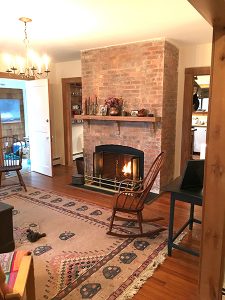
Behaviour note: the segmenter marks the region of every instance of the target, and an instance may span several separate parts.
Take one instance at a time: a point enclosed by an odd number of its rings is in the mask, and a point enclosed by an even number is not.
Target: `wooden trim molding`
[[[199,75],[210,75],[210,67],[198,67],[194,68],[186,68],[185,71],[184,93],[183,106],[183,117],[182,132],[181,153],[181,158],[180,169],[182,174],[183,168],[184,170],[185,163],[189,158],[190,160],[191,150],[191,137],[192,115],[192,108],[193,86],[193,77]]]
[[[223,0],[188,0],[188,1],[212,26],[223,27],[224,25],[224,21],[225,15],[224,17],[225,7],[225,1]]]
[[[140,117],[122,116],[109,116],[91,115],[75,115],[74,118],[76,120],[94,120],[105,121],[109,121],[128,122],[146,122],[150,123],[161,122],[161,117]]]
[[[65,165],[71,166],[73,163],[72,139],[72,130],[71,109],[71,99],[70,88],[70,84],[79,83],[81,83],[81,77],[75,77],[73,78],[62,78],[61,80],[62,84],[62,88],[63,108],[63,112],[64,132],[64,137]]]
[[[12,79],[25,80],[34,80],[35,78],[36,77],[26,78],[22,78],[21,75],[19,75],[12,73],[0,72],[0,78]]]

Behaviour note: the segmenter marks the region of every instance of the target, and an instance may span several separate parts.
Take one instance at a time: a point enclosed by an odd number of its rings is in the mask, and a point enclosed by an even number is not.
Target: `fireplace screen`
[[[93,175],[91,176],[85,175],[85,184],[95,186],[102,188],[118,190],[120,185],[122,189],[121,182],[125,179],[138,180],[143,178],[144,166],[144,152],[131,147],[119,145],[112,145],[102,145],[96,146],[95,152],[93,154]]]
[[[114,180],[119,182],[127,178],[134,180],[138,180],[140,177],[139,161],[139,157],[127,154],[122,154],[103,152],[95,152],[94,155],[94,168],[93,173],[94,177]]]

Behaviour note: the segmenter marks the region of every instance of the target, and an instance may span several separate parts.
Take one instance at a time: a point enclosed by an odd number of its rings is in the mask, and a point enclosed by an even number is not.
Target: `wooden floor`
[[[178,250],[173,250],[172,257],[167,257],[164,263],[155,271],[153,275],[143,286],[133,298],[135,300],[198,300],[197,294],[198,284],[199,258],[193,256]],[[74,172],[73,168],[61,166],[56,166],[54,169],[54,177],[52,178],[35,173],[34,172],[22,175],[27,186],[32,186],[44,189],[48,189],[90,202],[106,206],[107,207],[111,207],[111,202],[112,196],[85,190],[71,186],[70,187],[71,177]],[[166,219],[160,223],[162,224],[168,226],[169,210],[169,194],[165,193],[156,201],[150,205],[146,205],[144,210],[145,216],[162,216]],[[201,232],[201,225],[195,224],[193,230],[194,231],[188,233],[182,242],[196,250],[199,249]],[[189,206],[185,203],[178,202],[175,213],[175,228],[180,227],[188,217],[189,211]],[[195,216],[201,219],[201,207],[197,207]],[[8,184],[18,179],[15,177],[3,181],[3,184]]]

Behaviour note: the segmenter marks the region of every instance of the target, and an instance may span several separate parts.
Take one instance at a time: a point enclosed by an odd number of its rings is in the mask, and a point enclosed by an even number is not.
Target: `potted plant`
[[[105,101],[105,105],[107,106],[109,114],[113,116],[115,115],[115,116],[120,114],[121,110],[121,109],[123,102],[122,98],[110,97],[108,97]]]

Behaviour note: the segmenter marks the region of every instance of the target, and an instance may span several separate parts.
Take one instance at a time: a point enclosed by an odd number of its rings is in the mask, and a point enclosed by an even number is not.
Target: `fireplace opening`
[[[93,172],[92,181],[88,180],[88,182],[95,186],[102,188],[117,190],[121,184],[124,179],[139,180],[143,178],[144,170],[144,152],[134,148],[126,146],[116,145],[101,145],[95,147],[95,151],[93,154]]]
[[[139,158],[135,156],[124,154],[118,154],[112,153],[100,152],[98,153],[94,153],[94,165],[93,176],[96,177],[111,179],[118,180],[116,181],[121,181],[127,178],[128,178],[132,180],[137,180],[140,178],[139,165]]]

